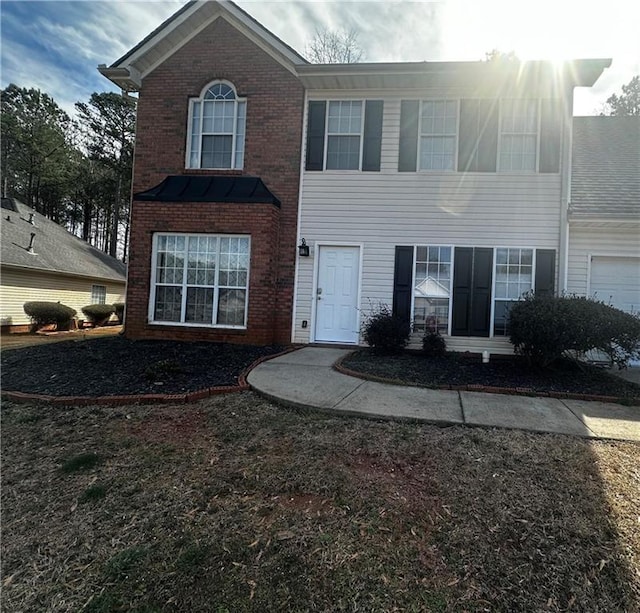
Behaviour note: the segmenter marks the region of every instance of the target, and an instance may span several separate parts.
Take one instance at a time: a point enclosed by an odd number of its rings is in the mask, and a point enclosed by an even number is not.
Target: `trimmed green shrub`
[[[75,310],[58,302],[54,302],[33,301],[27,302],[23,305],[24,312],[32,319],[32,326],[31,331],[34,332],[44,326],[54,324],[58,330],[62,330],[69,329],[71,322],[76,314]]]
[[[423,352],[426,357],[440,357],[445,355],[446,351],[446,340],[437,332],[428,332],[422,339]]]
[[[532,364],[545,367],[564,356],[580,356],[591,350],[599,350],[608,356],[614,364],[623,367],[634,357],[640,357],[640,318],[590,298],[571,296],[559,297],[528,294],[524,299],[512,305],[509,316],[510,340],[518,354],[522,355]]]
[[[362,328],[363,336],[368,345],[377,353],[384,354],[396,354],[401,352],[405,347],[409,339],[410,331],[410,327],[409,323],[392,314],[391,310],[387,305],[381,304],[377,310],[366,316]]]
[[[114,311],[115,314],[118,320],[118,324],[122,324],[124,320],[124,312],[125,304],[123,303],[113,303]]]
[[[114,305],[106,304],[93,304],[81,308],[81,310],[91,324],[98,326],[103,325],[115,311]]]

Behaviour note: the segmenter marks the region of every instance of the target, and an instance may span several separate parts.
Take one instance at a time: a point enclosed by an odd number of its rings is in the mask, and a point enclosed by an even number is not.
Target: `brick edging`
[[[461,385],[446,385],[430,386],[374,375],[353,370],[343,365],[343,361],[351,354],[347,354],[336,361],[333,365],[333,369],[345,375],[365,380],[394,385],[442,390],[482,392],[495,394],[562,399],[592,401],[612,403],[636,406],[640,406],[640,398],[625,398],[613,396],[564,392],[541,392],[528,388],[508,388],[473,384]]]
[[[191,403],[215,395],[246,391],[250,389],[247,379],[249,372],[263,362],[286,354],[301,348],[298,346],[291,346],[280,352],[260,357],[240,372],[237,385],[215,386],[181,394],[138,394],[103,396],[58,396],[12,391],[2,391],[2,399],[18,403],[34,402],[56,406],[86,406],[90,405],[111,406],[118,406],[132,404],[154,404],[167,403],[182,404]]]

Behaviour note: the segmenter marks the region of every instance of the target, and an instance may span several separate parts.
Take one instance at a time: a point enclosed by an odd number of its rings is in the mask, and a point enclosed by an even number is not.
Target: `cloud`
[[[607,98],[640,71],[640,40],[635,29],[640,20],[640,4],[621,0],[608,0],[607,4],[574,0],[542,0],[526,3],[503,0],[424,2],[391,1],[387,0],[326,2],[318,1],[269,1],[237,0],[238,5],[285,42],[302,53],[318,28],[356,29],[367,61],[417,61],[480,60],[490,49],[513,50],[523,59],[561,54],[573,57],[613,57],[613,64],[593,88],[576,90],[576,114],[596,112]],[[73,111],[73,102],[87,99],[93,91],[115,90],[114,86],[96,71],[97,63],[111,64],[151,32],[183,5],[185,0],[155,2],[107,1],[29,1],[1,0],[0,7],[2,26],[2,88],[12,81],[23,87],[37,87],[53,96],[64,109]]]

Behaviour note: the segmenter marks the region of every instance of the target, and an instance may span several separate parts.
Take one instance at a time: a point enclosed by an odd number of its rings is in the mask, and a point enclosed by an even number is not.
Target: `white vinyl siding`
[[[60,302],[76,310],[78,318],[84,318],[81,308],[92,304],[92,287],[97,281],[92,279],[62,275],[56,275],[2,267],[2,284],[0,288],[0,322],[3,326],[8,325],[22,325],[29,324],[30,320],[24,312],[23,307],[24,303],[30,301],[41,301]],[[125,284],[124,279],[121,283],[101,280],[97,283],[106,287],[105,304],[112,304],[118,302],[125,302]]]
[[[361,298],[360,308],[366,312],[370,305],[392,304],[395,245],[448,245],[485,247],[534,246],[541,249],[558,249],[560,240],[560,208],[561,174],[511,173],[461,173],[446,171],[398,173],[398,157],[401,95],[394,98],[375,92],[368,95],[384,101],[381,164],[380,173],[303,172],[300,210],[300,237],[304,237],[311,248],[311,257],[298,259],[294,332],[294,342],[309,343],[309,328],[302,328],[302,321],[311,322],[313,310],[312,290],[316,242],[331,241],[351,244],[355,238],[363,244]],[[490,339],[493,346],[508,347],[508,339]],[[314,99],[327,99],[325,94]]]

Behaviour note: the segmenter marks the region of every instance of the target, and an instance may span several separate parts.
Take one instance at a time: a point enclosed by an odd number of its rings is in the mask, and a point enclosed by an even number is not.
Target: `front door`
[[[358,320],[359,247],[341,246],[320,246],[319,251],[318,278],[315,300],[316,300],[315,342],[357,343],[359,338]]]

